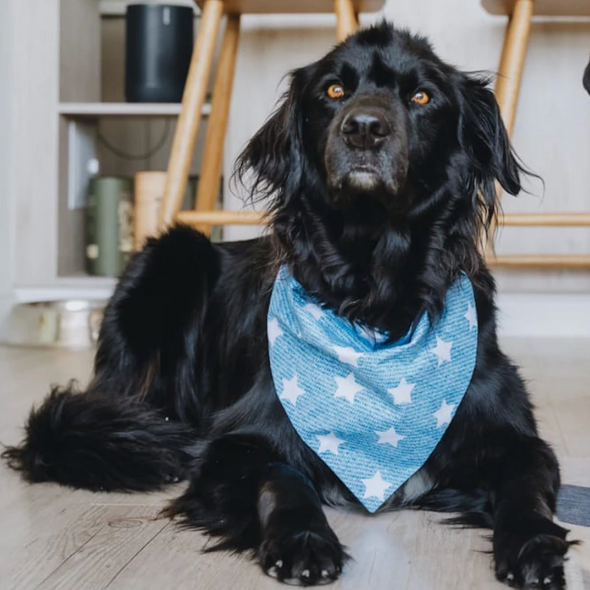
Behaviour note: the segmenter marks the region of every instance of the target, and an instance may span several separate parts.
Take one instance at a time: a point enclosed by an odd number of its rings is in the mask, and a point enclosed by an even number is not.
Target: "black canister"
[[[192,7],[163,4],[132,4],[127,7],[126,20],[126,57],[125,80],[126,101],[131,102],[181,102],[192,53],[194,41],[194,15]]]

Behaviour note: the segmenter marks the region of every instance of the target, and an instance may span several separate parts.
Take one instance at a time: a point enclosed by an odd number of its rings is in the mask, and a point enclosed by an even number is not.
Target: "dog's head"
[[[493,94],[482,76],[465,74],[439,60],[426,40],[383,23],[375,27],[360,31],[315,63],[292,72],[289,89],[278,109],[249,143],[238,163],[238,172],[254,171],[254,192],[273,195],[276,212],[305,201],[306,208],[348,211],[360,216],[371,211],[374,219],[409,220],[438,210],[453,218],[451,210],[463,208],[466,216],[489,221],[496,207],[495,180],[511,195],[520,191],[519,166],[514,156]],[[482,227],[474,221],[471,232],[475,233]]]

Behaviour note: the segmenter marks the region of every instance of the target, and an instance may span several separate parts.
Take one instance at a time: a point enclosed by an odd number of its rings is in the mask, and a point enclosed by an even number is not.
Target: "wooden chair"
[[[202,11],[201,21],[183,97],[181,113],[178,122],[168,168],[166,186],[160,216],[160,228],[164,229],[176,220],[207,228],[211,225],[221,225],[231,223],[258,223],[262,220],[259,214],[214,211],[220,182],[224,144],[231,98],[240,28],[240,15],[245,14],[335,13],[337,18],[337,39],[342,40],[358,29],[358,13],[362,11],[376,11],[382,7],[384,0],[195,0]],[[204,103],[221,19],[224,13],[228,16],[213,90],[211,114],[209,120],[195,211],[179,213]]]
[[[567,16],[571,17],[590,16],[590,1],[586,0],[481,0],[483,7],[493,15],[508,15],[508,19],[496,86],[496,95],[508,133],[512,134],[514,125],[533,16]],[[509,267],[566,268],[581,268],[590,267],[590,255],[507,255],[489,256],[488,261],[493,265]],[[506,214],[501,222],[503,226],[536,227],[590,227],[590,213],[555,213]]]

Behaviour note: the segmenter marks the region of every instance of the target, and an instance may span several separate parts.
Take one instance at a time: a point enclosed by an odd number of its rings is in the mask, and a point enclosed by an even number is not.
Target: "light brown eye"
[[[342,85],[338,84],[333,84],[328,87],[326,92],[328,96],[329,97],[333,99],[338,99],[344,96],[344,89]]]
[[[411,100],[415,103],[422,106],[428,104],[430,101],[430,96],[424,91],[418,91],[413,95]]]

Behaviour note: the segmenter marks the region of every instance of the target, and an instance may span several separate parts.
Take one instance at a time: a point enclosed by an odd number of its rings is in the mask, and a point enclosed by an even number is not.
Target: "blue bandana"
[[[277,395],[293,426],[303,440],[331,469],[370,512],[374,512],[406,481],[421,468],[436,447],[450,423],[469,385],[475,365],[477,346],[477,320],[472,285],[464,274],[448,289],[443,314],[432,328],[426,313],[407,336],[392,344],[387,344],[385,335],[337,316],[333,311],[322,309],[283,266],[275,282],[268,315],[268,330],[270,365]]]

